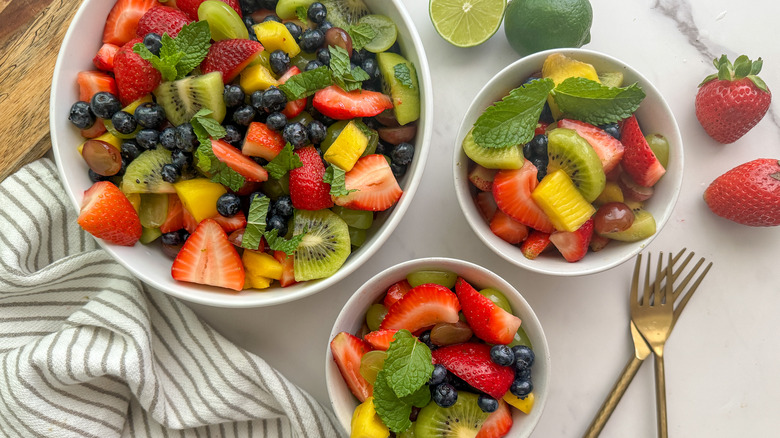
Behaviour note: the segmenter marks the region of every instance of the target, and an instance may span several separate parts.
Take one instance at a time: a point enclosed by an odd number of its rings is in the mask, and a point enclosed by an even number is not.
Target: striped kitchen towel
[[[52,161],[45,159],[32,163],[0,183],[0,436],[27,437],[338,437],[344,434],[333,414],[258,357],[235,346],[203,322],[182,303],[137,281],[76,225],[77,214],[68,201]]]

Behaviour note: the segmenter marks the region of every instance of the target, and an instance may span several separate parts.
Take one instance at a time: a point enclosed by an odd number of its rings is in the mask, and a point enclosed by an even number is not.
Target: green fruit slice
[[[362,246],[367,238],[367,234],[366,230],[350,227],[348,227],[351,246],[355,248]]]
[[[360,18],[366,15],[370,12],[363,0],[319,0],[327,8],[327,20],[331,22],[334,26],[347,30],[349,26],[358,22]]]
[[[548,132],[548,175],[561,168],[565,171],[587,202],[593,202],[604,189],[606,183],[606,179],[601,162],[596,152],[585,139],[580,136],[573,130],[561,128],[557,128]]]
[[[415,438],[450,438],[475,437],[489,415],[481,410],[478,405],[478,395],[464,391],[459,391],[456,403],[448,408],[442,408],[432,401],[421,410],[414,425],[415,429]]]
[[[349,227],[357,229],[366,230],[370,228],[373,222],[373,212],[364,210],[354,210],[339,206],[334,206],[331,210],[344,220]]]
[[[513,313],[511,306],[509,302],[503,293],[495,289],[491,288],[487,288],[479,291],[479,293],[492,301],[496,305],[507,312],[511,314]]]
[[[199,21],[207,21],[211,34],[212,40],[216,41],[228,39],[248,39],[248,31],[241,18],[235,10],[226,3],[218,0],[205,0],[198,8],[198,17]]]
[[[317,0],[279,0],[277,4],[275,12],[277,16],[283,20],[288,20],[297,18],[297,8],[302,7],[307,11],[310,5]]]
[[[654,154],[662,166],[665,168],[667,167],[669,158],[669,144],[667,139],[663,135],[659,134],[650,134],[645,137],[648,144]]]
[[[374,350],[366,353],[362,356],[359,369],[360,374],[372,385],[375,383],[378,372],[382,369],[387,356],[387,352],[380,350]]]
[[[138,212],[140,221],[143,227],[148,228],[158,228],[164,223],[167,216],[168,204],[168,194],[145,193],[141,195],[141,200],[140,207]]]
[[[506,0],[484,0],[480,1],[468,0],[431,0],[429,4],[429,14],[434,27],[438,34],[449,43],[459,47],[472,47],[487,41],[500,27],[506,7]]]
[[[454,272],[439,270],[420,270],[409,273],[406,277],[407,280],[412,287],[416,287],[423,284],[427,284],[431,283],[440,285],[450,289],[454,287],[457,280],[457,276]]]
[[[388,312],[388,309],[384,305],[379,303],[370,305],[366,313],[366,324],[371,331],[379,330],[381,324]]]
[[[522,145],[513,146],[505,148],[484,148],[475,143],[473,136],[473,128],[466,136],[463,141],[462,146],[465,153],[470,159],[483,167],[490,169],[520,169],[523,165],[525,160],[522,149]]]
[[[533,347],[530,339],[524,330],[522,325],[518,330],[513,339],[508,345],[510,348],[519,345],[523,345],[533,349]]]
[[[604,72],[600,74],[599,73],[598,77],[601,84],[610,87],[621,87],[623,80],[624,76],[622,72]]]
[[[296,210],[294,217],[294,236],[306,233],[295,251],[294,275],[297,282],[327,277],[335,273],[343,265],[350,253],[350,238],[347,224],[337,215],[329,210],[310,211],[304,210]]]
[[[172,164],[171,152],[163,148],[159,147],[157,149],[149,150],[142,153],[127,166],[126,170],[121,183],[121,188],[124,193],[177,193],[173,185],[163,180],[161,175],[162,167],[167,164]]]
[[[656,233],[656,223],[653,215],[649,212],[641,208],[634,210],[635,218],[633,223],[628,229],[621,231],[599,234],[605,237],[615,240],[627,242],[633,242],[645,239]]]
[[[151,228],[143,227],[141,236],[139,240],[142,244],[148,244],[152,242],[158,238],[162,235],[162,233],[159,228]]]
[[[394,106],[394,113],[399,124],[404,125],[420,118],[420,93],[416,70],[413,64],[400,55],[390,52],[377,53],[377,61],[383,80],[383,87],[391,96]]]
[[[374,14],[364,16],[359,20],[358,24],[366,24],[376,31],[376,36],[368,43],[364,45],[365,49],[373,53],[379,53],[384,52],[389,49],[396,42],[397,36],[397,28],[395,24],[390,18],[383,15]]]
[[[190,121],[192,117],[201,109],[206,108],[212,111],[210,117],[221,123],[226,113],[226,108],[223,97],[224,86],[221,73],[213,72],[200,76],[192,76],[170,82],[164,82],[153,91],[157,101],[164,109],[168,120],[177,126]],[[225,4],[218,1],[217,3]]]

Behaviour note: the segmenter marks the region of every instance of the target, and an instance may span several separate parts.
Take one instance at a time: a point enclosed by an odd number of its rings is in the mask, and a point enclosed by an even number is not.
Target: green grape
[[[289,120],[288,119],[288,124],[295,123],[300,123],[304,125],[305,126],[309,124],[310,122],[314,120],[310,113],[303,111],[297,116]]]
[[[663,135],[659,134],[650,134],[645,137],[648,144],[656,157],[664,168],[666,168],[668,164],[669,156],[669,149],[670,147],[667,139]]]
[[[408,274],[406,278],[413,288],[422,284],[433,283],[441,285],[449,289],[453,288],[457,280],[457,275],[453,272],[437,270],[420,270]]]
[[[275,200],[279,197],[290,193],[289,188],[289,174],[285,174],[281,179],[276,179],[270,178],[262,184],[262,190],[266,195]]]
[[[513,313],[511,306],[504,294],[499,291],[491,288],[487,288],[479,291],[480,294],[486,297],[499,307],[511,314]]]
[[[303,73],[307,64],[311,61],[316,59],[316,53],[308,53],[302,50],[299,54],[291,58],[291,66],[297,66]]]
[[[158,228],[164,223],[167,216],[168,202],[168,194],[163,194],[143,193],[141,196],[141,201],[139,211],[139,218],[143,227],[150,228]]]
[[[367,24],[376,31],[376,35],[369,43],[365,45],[365,49],[374,53],[380,53],[386,51],[396,42],[397,36],[397,29],[395,24],[390,18],[383,15],[366,15],[359,20],[359,24]]]
[[[338,206],[334,206],[331,210],[344,220],[351,228],[366,230],[370,228],[373,222],[373,212],[362,210],[353,210]]]
[[[522,327],[520,327],[514,337],[514,338],[508,345],[510,348],[517,345],[523,345],[528,347],[534,350],[530,339]]]
[[[368,138],[368,143],[364,151],[361,156],[365,156],[369,155],[374,154],[378,146],[379,136],[377,131],[371,128],[366,125],[360,120],[355,120],[356,124],[361,130]]]
[[[348,227],[349,237],[350,235],[351,246],[355,247],[359,247],[365,242],[366,238],[366,230],[354,228],[355,227]]]
[[[152,242],[158,238],[162,235],[162,233],[159,228],[151,228],[143,227],[141,236],[139,240],[142,244],[148,244]]]
[[[371,331],[375,331],[379,329],[380,326],[388,311],[386,307],[382,304],[376,303],[378,304],[372,304],[368,309],[366,313],[366,323]]]
[[[198,8],[198,17],[199,21],[205,21],[208,23],[212,39],[216,41],[228,39],[248,39],[248,31],[242,20],[234,9],[222,1],[216,0],[205,0]]]
[[[347,124],[349,123],[349,120],[341,120],[335,122],[329,126],[328,126],[325,138],[323,140],[320,144],[320,148],[324,154],[333,143]]]
[[[362,376],[372,385],[375,383],[378,372],[382,369],[385,360],[387,356],[387,352],[380,350],[374,350],[366,353],[362,356],[359,371]]]

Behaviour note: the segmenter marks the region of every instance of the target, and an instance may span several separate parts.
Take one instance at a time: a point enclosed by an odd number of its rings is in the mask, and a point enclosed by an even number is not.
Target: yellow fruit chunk
[[[122,111],[129,112],[127,113],[133,114],[136,109],[140,104],[153,101],[152,96],[151,94],[148,94],[144,96],[131,103],[122,109]]]
[[[283,272],[283,267],[281,263],[277,261],[274,257],[266,253],[257,251],[245,250],[243,254],[242,259],[245,269],[246,275],[256,275],[271,279],[280,280]]]
[[[139,212],[141,203],[141,194],[139,193],[125,193],[126,196],[137,213]],[[121,183],[120,185],[120,191],[121,189]]]
[[[296,56],[301,50],[299,46],[284,24],[273,21],[267,21],[255,25],[253,28],[258,39],[268,53],[280,49],[287,53],[290,57]]]
[[[543,63],[542,72],[542,77],[552,79],[556,86],[566,79],[573,77],[580,77],[592,80],[600,83],[600,80],[594,67],[590,64],[573,59],[559,53],[555,53],[547,57]],[[548,96],[548,102],[553,116],[556,120],[560,118],[562,114],[552,96]]]
[[[619,186],[617,182],[611,181],[607,181],[604,189],[594,201],[593,204],[598,207],[607,203],[614,202],[624,202],[624,197],[622,191]]]
[[[526,414],[530,413],[533,407],[534,403],[534,393],[532,392],[527,395],[524,400],[520,398],[508,391],[503,398],[504,401]]]
[[[184,208],[199,222],[205,219],[213,217],[217,215],[216,203],[219,197],[227,192],[224,186],[204,178],[196,178],[175,183],[174,186]]]
[[[324,154],[323,158],[327,161],[339,167],[345,171],[350,171],[363,153],[368,145],[369,139],[365,132],[353,121],[350,121],[344,128],[336,139]]]
[[[244,289],[264,289],[269,288],[273,280],[250,272],[245,272],[245,278]]]
[[[351,433],[350,438],[386,438],[390,436],[390,432],[387,426],[381,420],[376,413],[375,407],[373,403],[373,397],[369,397],[355,409],[351,422]]]
[[[240,74],[240,86],[244,89],[245,93],[250,94],[256,91],[264,90],[272,86],[277,86],[278,82],[270,71],[260,63],[259,64],[245,68]]]
[[[122,140],[109,132],[105,132],[105,133],[91,140],[99,140],[110,144],[116,148],[116,149],[121,151],[121,146]],[[91,139],[87,139],[78,146],[77,151],[81,154],[85,143]]]
[[[553,224],[556,230],[574,232],[596,212],[595,208],[586,201],[569,177],[561,168],[544,177],[531,194],[532,198],[545,213]]]

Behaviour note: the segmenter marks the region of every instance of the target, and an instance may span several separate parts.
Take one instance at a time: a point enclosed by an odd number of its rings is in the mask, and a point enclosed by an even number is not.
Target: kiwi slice
[[[366,15],[370,12],[363,0],[319,0],[327,8],[327,20],[331,22],[335,27],[339,27],[346,30],[349,26],[358,22],[360,18]]]
[[[163,148],[159,147],[158,148],[146,151],[142,153],[128,165],[122,180],[121,188],[124,193],[177,193],[173,185],[163,180],[161,175],[162,167],[167,164],[172,164],[172,159],[171,152]]]
[[[623,82],[623,72],[604,72],[600,74],[599,73],[598,77],[601,84],[610,87],[621,87]]]
[[[306,210],[296,210],[294,216],[294,236],[306,233],[295,251],[294,275],[297,282],[327,277],[335,273],[343,264],[350,253],[350,237],[348,227],[345,221],[336,214],[329,210],[310,211]]]
[[[640,208],[634,211],[635,219],[631,226],[626,230],[607,233],[599,233],[603,236],[615,240],[627,242],[633,242],[645,239],[656,233],[656,223],[652,214],[646,210]]]
[[[226,108],[223,98],[224,86],[220,72],[213,72],[200,76],[193,76],[170,82],[164,82],[153,91],[158,103],[162,106],[169,121],[177,126],[190,121],[193,115],[203,108],[210,109],[212,113],[210,117],[221,123],[226,115]]]
[[[478,405],[478,395],[463,391],[459,391],[456,403],[448,408],[443,408],[432,402],[421,409],[415,423],[415,438],[455,438],[476,436],[489,414],[482,411]]]
[[[521,144],[504,148],[487,148],[477,145],[473,138],[473,128],[466,136],[463,141],[462,146],[465,153],[469,158],[478,164],[486,168],[493,169],[518,169],[522,167],[525,161]]]
[[[420,93],[416,70],[413,64],[400,55],[390,52],[383,52],[376,55],[377,63],[382,76],[383,88],[392,98],[396,120],[403,126],[420,118]]]
[[[589,204],[593,202],[604,189],[606,183],[606,179],[600,159],[590,144],[573,130],[562,128],[557,128],[548,132],[548,165],[547,169],[548,175],[558,169],[563,169]]]

